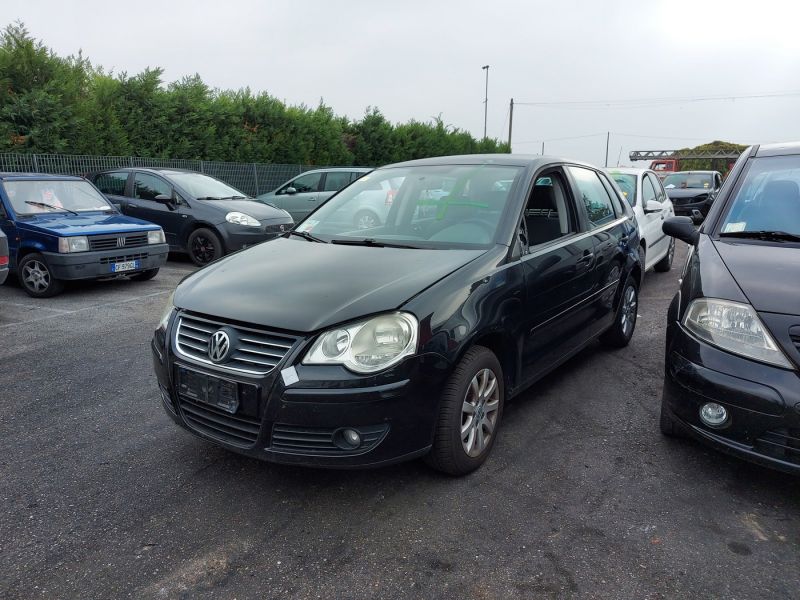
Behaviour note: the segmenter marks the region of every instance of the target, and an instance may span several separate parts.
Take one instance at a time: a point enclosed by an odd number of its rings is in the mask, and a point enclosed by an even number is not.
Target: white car
[[[670,270],[675,253],[675,240],[662,232],[662,225],[665,219],[674,216],[673,205],[656,173],[648,169],[626,168],[612,168],[607,171],[622,191],[628,202],[633,208],[639,228],[641,241],[639,253],[646,271],[653,267],[656,271],[665,272]]]

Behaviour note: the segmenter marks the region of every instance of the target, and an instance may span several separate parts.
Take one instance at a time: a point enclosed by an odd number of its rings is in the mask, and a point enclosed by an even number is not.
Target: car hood
[[[20,229],[61,236],[69,236],[107,234],[153,230],[158,229],[157,225],[138,219],[121,215],[117,213],[111,214],[94,212],[79,215],[65,214],[44,214],[21,218],[17,220],[16,225]]]
[[[266,220],[283,218],[287,220],[291,220],[291,216],[284,210],[253,200],[197,200],[207,205],[212,206],[219,209],[223,215],[235,211],[247,214],[258,220]]]
[[[782,246],[717,240],[715,246],[728,269],[756,311],[800,315],[800,296],[797,291],[797,286],[800,279],[800,247]]]
[[[225,258],[210,265],[185,279],[176,290],[174,301],[178,308],[226,319],[297,332],[310,332],[367,315],[396,309],[431,285],[483,254],[485,250],[431,250],[349,246],[318,243],[297,239],[278,238]]]
[[[691,198],[699,196],[706,196],[713,190],[702,188],[676,188],[672,189],[666,189],[667,194],[670,199],[674,199]]]

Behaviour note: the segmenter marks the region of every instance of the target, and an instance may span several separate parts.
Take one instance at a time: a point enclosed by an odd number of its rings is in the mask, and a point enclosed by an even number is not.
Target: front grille
[[[362,442],[358,448],[353,449],[337,445],[335,435],[341,429],[301,427],[281,424],[275,424],[273,428],[271,445],[273,450],[290,453],[337,456],[362,453],[375,447],[383,438],[388,430],[388,425],[365,426],[353,427],[360,434]]]
[[[207,435],[228,443],[242,447],[252,446],[257,440],[260,428],[260,420],[250,417],[230,414],[210,406],[195,402],[193,399],[181,394],[179,398],[180,408],[185,421],[191,428]]]
[[[148,246],[148,237],[147,233],[132,233],[130,234],[108,235],[98,235],[89,237],[90,250],[111,250],[117,248],[132,248]]]
[[[800,352],[800,334],[790,334],[790,338],[792,342],[798,351]]]
[[[100,258],[100,264],[108,264],[120,262],[125,262],[137,260],[142,260],[148,258],[148,253],[136,253],[138,254],[121,255],[108,257],[104,257]]]
[[[791,428],[782,428],[762,433],[756,440],[755,447],[758,452],[768,456],[796,464],[800,464],[800,430]]]
[[[272,371],[282,360],[295,343],[297,338],[224,323],[183,313],[179,318],[175,339],[175,348],[177,353],[191,359],[223,369],[259,375],[265,375]],[[208,355],[209,341],[214,332],[224,328],[231,341],[231,348],[229,354],[222,362],[216,363],[210,360]]]
[[[285,224],[269,225],[265,226],[264,231],[265,233],[279,235],[283,233],[292,229],[294,223],[283,223]]]

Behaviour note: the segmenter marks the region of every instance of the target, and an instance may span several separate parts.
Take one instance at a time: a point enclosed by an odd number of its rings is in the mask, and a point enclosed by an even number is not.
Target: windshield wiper
[[[366,238],[362,239],[355,239],[351,240],[347,239],[335,239],[330,242],[333,244],[358,246],[379,247],[397,248],[406,249],[419,249],[419,247],[410,245],[379,242],[371,238]]]
[[[247,199],[247,196],[235,195],[233,196],[229,196],[218,198],[223,200],[230,199]]]
[[[26,204],[52,209],[56,211],[65,211],[75,215],[79,215],[79,213],[75,211],[68,209],[64,207],[60,207],[53,205],[41,202],[33,201],[25,201]]]
[[[787,241],[800,242],[800,235],[790,233],[782,231],[776,231],[760,230],[758,231],[746,231],[724,232],[720,233],[720,237],[742,238],[749,239],[757,239],[765,241],[776,241],[780,242]]]
[[[329,243],[305,231],[291,230],[284,235],[287,237],[291,235],[295,235],[300,237],[309,241],[321,243]]]
[[[208,196],[204,196],[202,197],[197,197],[197,200],[221,200],[224,198],[220,197]]]

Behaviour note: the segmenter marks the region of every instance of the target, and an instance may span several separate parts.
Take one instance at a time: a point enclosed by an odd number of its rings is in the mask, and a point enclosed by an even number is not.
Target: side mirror
[[[664,208],[662,204],[655,200],[648,200],[644,207],[644,213],[652,213],[661,212]]]
[[[293,187],[289,186],[291,187],[286,188],[285,193],[291,195],[293,195],[297,193],[297,190]]]
[[[153,199],[156,201],[165,204],[172,204],[173,202],[173,197],[170,195],[163,194],[159,194]]]
[[[663,233],[667,235],[681,240],[690,245],[695,245],[699,238],[699,233],[694,224],[693,219],[689,217],[680,216],[678,217],[672,217],[665,220],[662,226]]]

